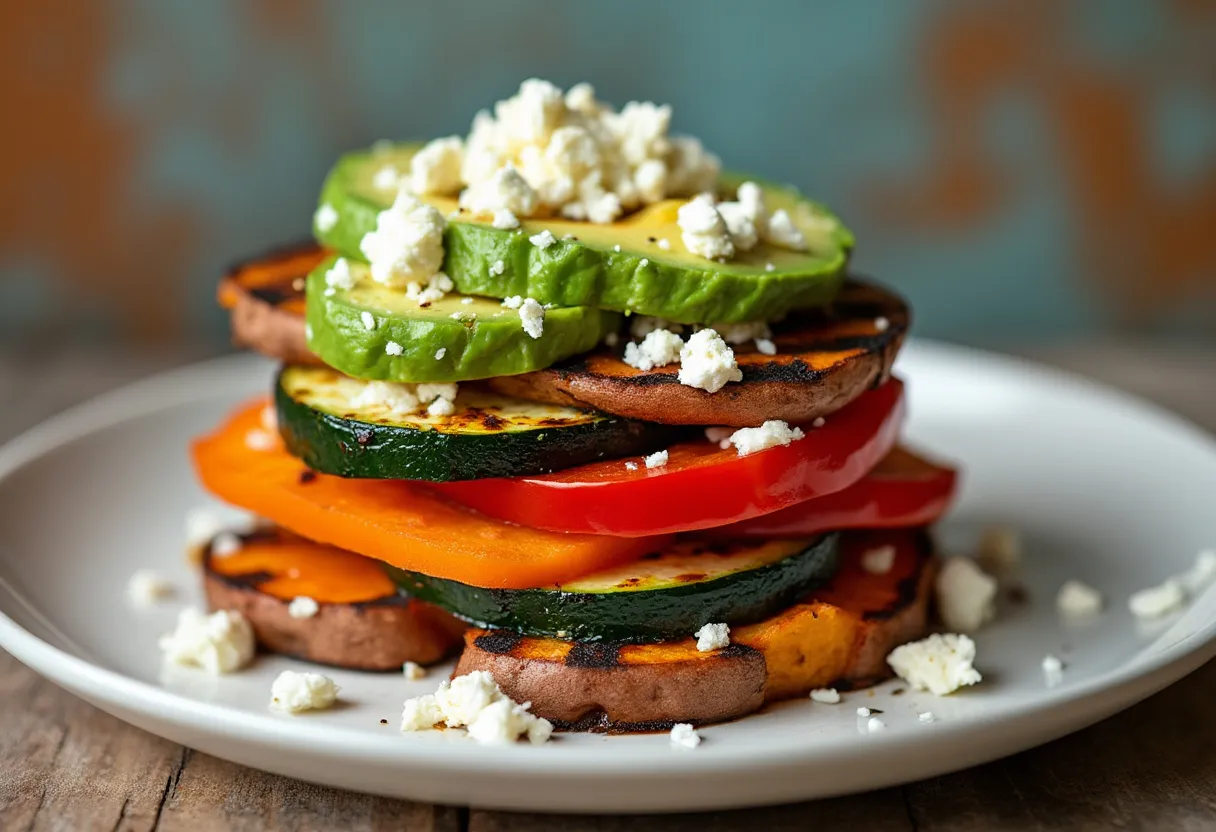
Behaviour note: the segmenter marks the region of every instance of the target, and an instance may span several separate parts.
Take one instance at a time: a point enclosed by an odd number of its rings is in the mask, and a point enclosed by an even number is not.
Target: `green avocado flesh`
[[[476,625],[514,630],[524,635],[565,638],[579,641],[648,642],[687,638],[707,623],[747,624],[772,616],[831,578],[836,571],[838,534],[821,537],[759,541],[728,541],[682,540],[632,563],[581,578],[564,586],[518,590],[488,589],[385,567],[404,592],[435,604]]]
[[[316,268],[306,279],[306,330],[309,348],[328,365],[356,378],[409,382],[451,382],[518,374],[547,367],[564,358],[591,350],[610,332],[620,328],[620,315],[583,306],[546,309],[541,337],[533,338],[524,330],[519,313],[489,298],[472,298],[470,304],[454,292],[422,308],[402,291],[372,281],[366,264],[350,263],[356,283],[352,289],[327,292],[325,275],[334,262],[331,258]],[[389,354],[390,342],[400,347],[400,354]],[[363,313],[369,313],[374,327],[368,330]]]
[[[583,306],[656,316],[683,323],[731,322],[777,318],[789,309],[828,304],[839,289],[854,236],[827,209],[800,196],[792,189],[762,182],[770,212],[784,207],[806,235],[811,250],[803,253],[763,244],[723,264],[689,253],[682,242],[676,214],[683,200],[669,200],[654,204],[610,225],[552,219],[524,220],[519,231],[492,228],[489,217],[459,213],[455,197],[423,197],[447,217],[445,270],[462,293],[501,298],[520,295],[560,306]],[[392,203],[394,192],[373,186],[374,174],[387,164],[405,172],[419,145],[396,145],[388,149],[350,153],[340,158],[324,184],[319,203],[335,209],[338,219],[328,230],[313,228],[319,241],[352,258],[362,259],[360,240],[376,227],[377,214]],[[531,243],[529,237],[547,228],[557,240],[543,249]],[[747,177],[731,174],[722,176],[722,193],[731,194]],[[504,273],[491,275],[490,266],[501,259]],[[670,249],[660,248],[660,240],[666,240]]]
[[[675,437],[671,430],[662,426],[567,407],[518,400],[470,385],[459,388],[453,415],[399,414],[382,404],[351,404],[368,382],[352,379],[328,368],[291,366],[280,371],[274,394],[279,427],[288,451],[315,470],[344,477],[443,481],[542,474],[606,458],[645,454],[664,446]]]

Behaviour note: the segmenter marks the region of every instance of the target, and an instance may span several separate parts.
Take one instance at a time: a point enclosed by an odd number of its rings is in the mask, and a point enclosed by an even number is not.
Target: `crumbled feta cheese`
[[[694,634],[697,640],[696,647],[699,652],[708,652],[725,648],[730,645],[730,627],[724,623],[707,623]]]
[[[861,565],[863,570],[871,574],[880,575],[888,574],[893,567],[896,555],[896,548],[892,545],[883,545],[865,551],[861,557]]]
[[[936,721],[935,713],[929,711],[918,713],[918,720],[922,723],[932,723]]]
[[[175,595],[175,586],[158,572],[148,569],[140,569],[133,573],[128,582],[126,592],[129,601],[135,606],[141,608],[151,607]]]
[[[797,427],[791,428],[786,422],[779,420],[767,420],[760,427],[738,429],[730,437],[730,444],[734,446],[739,457],[745,456],[778,446],[786,446],[805,437],[804,431]]]
[[[671,249],[671,245],[670,241],[666,238],[661,238],[657,240],[657,245],[661,250],[668,251]]]
[[[448,399],[440,397],[435,399],[427,407],[427,415],[433,417],[445,417],[452,416],[456,411],[454,402]]]
[[[270,707],[275,710],[290,713],[298,713],[310,710],[321,710],[331,707],[336,701],[340,687],[329,677],[322,674],[287,670],[280,673],[272,685]]]
[[[475,213],[494,215],[498,212],[506,212],[515,217],[532,215],[536,210],[538,203],[537,194],[513,164],[507,163],[494,172],[489,178],[472,183],[460,196],[460,205]]]
[[[651,469],[665,466],[668,462],[669,454],[668,450],[660,450],[644,457],[644,464],[647,469]]]
[[[826,423],[825,417],[816,417],[811,424],[813,428],[822,428]]]
[[[1205,550],[1198,553],[1196,560],[1192,568],[1178,578],[1189,595],[1193,597],[1201,594],[1211,585],[1216,582],[1216,550]]]
[[[1012,528],[1001,526],[993,526],[984,530],[977,546],[976,559],[983,569],[991,574],[1004,577],[1016,571],[1021,559],[1022,548],[1020,538]]]
[[[437,398],[443,398],[454,402],[458,395],[459,385],[451,382],[437,382],[433,383],[418,383],[415,388],[417,397],[423,402],[430,402]]]
[[[469,736],[483,744],[496,744],[512,742],[526,735],[531,743],[542,743],[548,740],[552,731],[551,723],[530,713],[528,703],[518,704],[505,694],[487,671],[476,671],[441,682],[435,694],[406,700],[403,706],[401,731],[426,730],[442,723],[449,727],[467,727]]]
[[[371,331],[375,329],[377,325],[377,322],[374,316],[368,311],[361,311],[360,318],[362,324],[366,330]]]
[[[667,321],[661,318],[650,316],[639,316],[631,317],[630,326],[630,333],[635,338],[642,339],[655,330],[663,329],[675,333],[681,333],[685,330],[683,325]]]
[[[649,265],[649,260],[646,258],[642,258],[639,262],[639,267],[644,268]]]
[[[524,300],[523,296],[517,295],[509,296],[502,301],[501,306],[513,310],[518,310],[522,305]]]
[[[796,251],[806,251],[808,247],[806,238],[802,231],[796,226],[788,213],[785,209],[778,209],[769,216],[765,238],[771,244]]]
[[[694,749],[700,745],[702,738],[691,723],[677,723],[673,725],[669,736],[671,744],[676,747],[686,749]]]
[[[391,413],[402,415],[410,415],[417,412],[420,407],[420,403],[413,386],[408,384],[372,380],[360,383],[358,392],[350,398],[351,408],[384,407]]]
[[[961,557],[946,558],[938,573],[935,584],[935,591],[938,610],[942,621],[948,629],[964,632],[975,632],[995,616],[995,601],[998,589],[998,582],[979,568],[972,559]]]
[[[410,162],[409,188],[415,193],[421,195],[435,194],[440,195],[454,194],[462,188],[461,169],[463,161],[463,141],[457,135],[430,141],[413,156]]]
[[[707,259],[730,258],[734,256],[735,250],[727,224],[716,208],[712,195],[705,193],[690,200],[679,208],[677,214],[677,223],[681,230],[681,238],[689,252]]]
[[[631,461],[626,461],[625,464],[626,469],[632,471],[638,470],[638,463]]]
[[[410,661],[405,661],[402,667],[403,674],[408,681],[417,681],[427,677],[427,670],[416,662]]]
[[[620,253],[622,249],[620,245],[616,243],[613,247],[613,251],[616,253]]]
[[[1129,608],[1136,617],[1147,620],[1163,617],[1181,610],[1186,605],[1186,595],[1182,584],[1176,578],[1170,578],[1160,585],[1144,589],[1132,594],[1129,600]]]
[[[505,270],[505,264],[502,259],[498,259],[491,264],[488,270],[490,275],[495,276],[499,276],[503,274]]]
[[[869,718],[871,715],[871,710],[867,707],[862,706],[856,709],[856,715],[860,718]]]
[[[465,310],[461,310],[456,312],[451,313],[450,318],[456,320],[466,323],[470,323],[476,320],[477,316],[475,312]]]
[[[755,223],[755,219],[743,204],[736,202],[723,202],[716,206],[717,210],[727,227],[733,247],[736,251],[746,252],[755,247],[759,241],[759,233]]]
[[[885,730],[887,726],[879,717],[872,717],[867,720],[866,726],[868,734],[874,734]]]
[[[243,544],[241,538],[236,534],[229,532],[221,532],[211,540],[210,553],[213,557],[219,557],[221,558],[230,556],[241,550]]]
[[[376,171],[372,178],[372,183],[373,187],[379,190],[392,191],[397,191],[400,186],[402,175],[395,165],[384,165]]]
[[[465,305],[472,305],[476,300],[472,297],[466,296],[461,299],[461,303]],[[456,315],[451,316],[456,318]]]
[[[810,699],[816,703],[827,704],[837,704],[841,701],[841,697],[836,688],[823,688],[821,689],[813,689],[810,693]]]
[[[518,308],[518,312],[523,329],[532,339],[538,339],[542,336],[545,313],[544,307],[537,301],[531,298],[526,298]]]
[[[899,646],[888,655],[887,662],[896,674],[917,689],[923,689],[940,696],[949,694],[964,686],[976,684],[982,680],[982,676],[973,666],[975,655],[975,644],[968,636],[956,634],[934,634],[926,638]]]
[[[1063,680],[1063,672],[1064,664],[1059,658],[1050,654],[1043,658],[1041,665],[1047,687],[1055,687],[1061,684]]]
[[[765,338],[759,338],[755,340],[755,347],[760,354],[771,356],[777,354],[777,348],[775,344],[772,340]]]
[[[875,319],[874,322],[875,329],[879,332],[884,332],[888,330],[890,325],[889,319],[880,316]]]
[[[708,190],[712,190],[716,183],[720,169],[720,161],[714,154],[707,152],[699,140],[693,137],[681,136],[673,136],[670,141],[671,148],[668,160],[668,173],[667,190],[669,196],[688,195]]]
[[[546,229],[538,233],[529,237],[529,241],[540,250],[544,250],[558,241],[550,231]]]
[[[679,335],[664,329],[656,329],[645,336],[641,343],[630,342],[626,344],[623,359],[624,363],[643,371],[649,371],[655,368],[679,362],[683,342]]]
[[[771,336],[771,330],[768,324],[762,320],[753,322],[715,324],[710,327],[719,333],[725,342],[732,345],[740,345],[756,339],[767,338]]]
[[[771,262],[767,262],[765,265],[766,272],[771,272],[775,271],[775,265]]]
[[[245,435],[245,444],[249,449],[262,452],[272,450],[277,446],[278,440],[275,434],[261,428],[252,428]]]
[[[512,211],[504,209],[498,209],[493,212],[493,216],[491,222],[491,226],[500,230],[512,230],[520,227],[520,222],[517,216]]]
[[[446,354],[446,348],[441,346],[434,354],[434,359],[439,360],[443,359]]]
[[[730,438],[736,430],[730,427],[711,426],[705,428],[705,436],[709,441],[719,445],[720,449],[725,449],[731,446]]]
[[[325,203],[318,207],[314,215],[314,225],[321,233],[326,233],[332,230],[336,225],[339,219],[339,215],[336,209],[332,205]]]
[[[1099,591],[1077,580],[1068,580],[1061,587],[1057,595],[1056,604],[1058,612],[1068,618],[1082,618],[1092,616],[1100,612],[1103,606],[1103,597]]]
[[[315,617],[320,612],[320,605],[316,600],[308,596],[297,596],[290,601],[287,609],[289,616],[294,619],[307,619]]]
[[[681,351],[681,366],[678,376],[679,383],[714,393],[730,382],[736,382],[742,380],[742,372],[738,369],[733,352],[714,329],[703,329],[693,334],[684,345]]]
[[[195,608],[186,608],[180,612],[175,631],[161,637],[158,643],[167,661],[186,666],[197,666],[213,674],[231,673],[244,667],[252,661],[255,651],[255,643],[252,627],[240,612],[233,610],[221,610],[209,615]]]
[[[411,282],[427,281],[440,270],[444,257],[444,233],[446,221],[442,214],[433,207],[420,201],[407,192],[401,191],[391,207],[377,214],[376,228],[364,235],[359,246],[370,265],[370,273],[373,280],[391,287],[400,288]]]
[[[415,302],[424,307],[441,299],[454,288],[454,284],[450,277],[442,272],[437,272],[424,282],[412,281],[405,284],[405,292],[406,298]]]
[[[404,350],[401,344],[391,340],[386,343],[385,350],[386,354],[393,356],[401,356]]]

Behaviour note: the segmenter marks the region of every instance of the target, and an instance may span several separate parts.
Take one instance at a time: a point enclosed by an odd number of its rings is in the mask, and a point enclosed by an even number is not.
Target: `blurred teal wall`
[[[74,336],[156,340],[225,337],[226,322],[213,303],[214,281],[231,260],[306,234],[317,188],[330,161],[344,149],[383,137],[422,137],[466,132],[472,116],[535,74],[565,86],[587,79],[610,102],[647,98],[675,106],[674,129],[699,136],[731,166],[793,183],[835,207],[858,233],[857,266],[912,296],[920,333],[973,342],[1126,330],[1209,335],[1216,326],[1216,3],[1119,1],[950,3],[874,0],[846,3],[773,2],[396,2],[122,2],[5,9],[0,34],[7,111],[28,113],[0,134],[7,148],[0,244],[0,337]]]

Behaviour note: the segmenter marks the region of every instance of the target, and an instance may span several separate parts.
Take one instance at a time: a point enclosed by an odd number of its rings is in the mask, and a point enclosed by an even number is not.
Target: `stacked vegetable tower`
[[[476,116],[470,134],[417,145],[380,143],[342,157],[325,180],[313,226],[317,242],[237,267],[220,288],[238,342],[283,361],[269,403],[252,403],[193,446],[197,470],[208,490],[274,525],[206,552],[206,582],[212,607],[243,611],[266,648],[336,665],[380,670],[459,654],[456,675],[487,670],[505,693],[564,728],[618,729],[728,719],[812,689],[872,682],[887,675],[889,650],[924,633],[934,560],[925,527],[945,512],[955,475],[898,447],[904,388],[889,372],[908,325],[908,310],[898,295],[846,273],[853,237],[835,216],[793,189],[726,173],[696,139],[669,135],[670,108],[636,101],[615,112],[581,84],[566,92],[532,79],[513,97]]]

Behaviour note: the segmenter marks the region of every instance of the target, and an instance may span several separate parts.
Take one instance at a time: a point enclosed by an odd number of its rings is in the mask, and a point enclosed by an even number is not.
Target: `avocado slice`
[[[524,330],[519,313],[492,299],[466,297],[453,293],[423,307],[402,292],[372,281],[366,264],[350,263],[354,284],[351,289],[328,290],[325,277],[336,258],[324,260],[306,279],[306,333],[308,348],[329,366],[356,378],[404,382],[453,382],[517,374],[545,368],[562,359],[593,349],[609,331],[617,331],[622,320],[618,314],[587,307],[550,308],[545,311],[542,335],[535,339]]]
[[[502,298],[519,294],[559,306],[585,306],[656,316],[683,323],[731,322],[777,318],[790,308],[829,304],[839,288],[854,240],[850,231],[824,207],[806,199],[792,188],[762,182],[769,210],[786,209],[807,238],[811,250],[801,253],[763,243],[723,264],[691,254],[683,244],[676,216],[683,199],[658,202],[611,225],[553,219],[522,220],[520,230],[495,229],[489,219],[459,209],[456,198],[429,196],[422,198],[449,217],[444,268],[461,292]],[[325,180],[319,202],[327,221],[313,228],[319,241],[352,258],[364,259],[359,245],[364,235],[376,227],[376,214],[390,206],[395,192],[374,185],[375,174],[387,165],[406,172],[419,144],[401,144],[343,155]],[[723,194],[730,194],[749,177],[726,173],[720,182]],[[556,240],[543,249],[530,242],[530,237],[548,229]],[[490,271],[499,260],[504,265],[501,275]]]

